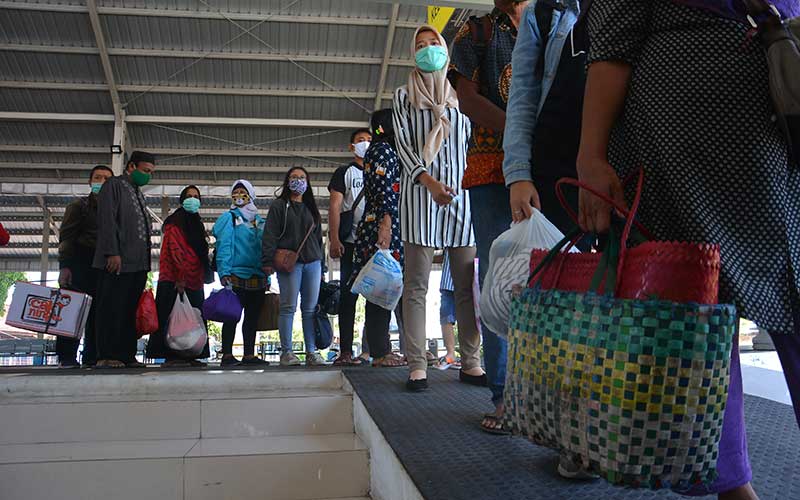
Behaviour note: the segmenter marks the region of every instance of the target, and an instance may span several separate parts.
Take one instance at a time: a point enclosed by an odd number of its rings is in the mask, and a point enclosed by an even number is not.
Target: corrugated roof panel
[[[367,119],[369,115],[363,109],[349,100],[342,98],[242,96],[228,96],[216,95],[148,93],[134,100],[136,93],[123,93],[121,97],[123,102],[132,101],[127,110],[128,114],[151,115],[202,116],[257,118],[284,118],[313,120],[323,118],[328,119],[362,121]],[[359,99],[355,101],[365,108],[371,109],[372,99]],[[0,97],[0,109],[3,102]]]
[[[101,0],[97,3],[102,6],[117,7],[162,9],[213,12],[217,9],[227,12],[265,14],[273,14],[316,17],[321,16],[328,16],[376,19],[387,19],[392,5],[360,0],[231,0],[209,3],[210,8],[194,0]]]
[[[109,93],[105,91],[64,91],[29,89],[3,89],[0,93],[0,111],[28,112],[79,113],[104,114],[113,114],[113,109]]]
[[[25,163],[52,163],[55,165],[60,163],[65,164],[84,164],[88,166],[93,166],[99,164],[110,164],[111,160],[110,152],[106,154],[66,153],[39,153],[35,152],[31,153],[23,152],[4,152],[0,151],[0,162],[7,163],[20,163],[20,168],[24,168]]]
[[[0,75],[7,80],[86,83],[106,83],[99,57],[94,55],[80,55],[54,54],[23,52],[6,52],[0,51]]]
[[[88,15],[79,13],[61,13],[24,10],[11,10],[5,9],[0,17],[0,43],[92,47],[96,46]]]
[[[401,4],[398,14],[398,20],[418,23],[421,24],[427,22],[427,8],[424,6]]]
[[[113,139],[113,125],[109,124],[85,123],[52,123],[22,122],[0,122],[0,136],[4,144],[62,145],[85,146],[110,146]]]
[[[385,39],[386,27],[319,24],[310,24],[236,21],[241,28],[225,19],[220,20],[155,17],[114,16],[101,16],[109,48],[124,48],[213,51],[229,52],[376,57],[383,55],[383,44],[378,42]],[[246,30],[252,30],[247,34],[241,35]]]
[[[398,28],[395,33],[392,50],[392,58],[397,59],[411,60],[412,56],[411,51],[412,42],[415,31],[414,29],[410,29]]]
[[[335,132],[327,130],[301,129],[274,127],[221,127],[187,126],[169,126],[188,133],[184,133],[144,124],[133,124],[127,127],[131,141],[138,146],[146,146],[162,148],[188,148],[221,149],[243,149],[232,143],[239,143],[247,145],[262,144],[261,148],[275,150],[300,150],[341,151],[347,148],[350,130]],[[214,140],[202,137],[200,135],[215,137],[222,140]]]
[[[120,56],[111,58],[118,84],[148,85],[173,83],[178,85],[201,86],[227,86],[249,88],[260,88],[310,90],[323,90],[328,89],[324,84],[289,62],[226,60],[203,60],[199,62],[190,59],[170,58],[125,57]],[[302,63],[303,67],[338,90],[373,91],[377,87],[378,77],[377,65],[329,65],[321,63]]]

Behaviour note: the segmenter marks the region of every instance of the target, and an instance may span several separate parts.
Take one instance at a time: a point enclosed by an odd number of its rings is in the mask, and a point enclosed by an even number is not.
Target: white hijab
[[[411,105],[418,109],[428,109],[432,110],[434,121],[425,141],[423,152],[423,159],[426,165],[430,165],[440,150],[444,141],[449,138],[451,124],[447,116],[446,108],[458,108],[459,104],[456,93],[447,77],[449,66],[449,57],[448,62],[443,69],[431,73],[422,71],[415,67],[410,73],[408,81],[408,94]],[[423,25],[416,31],[412,41],[412,59],[416,53],[416,39],[420,32],[429,31],[435,34],[443,47],[447,49],[446,41],[436,29],[429,25]]]
[[[230,209],[234,209],[238,208],[242,216],[247,222],[251,222],[255,219],[258,210],[254,202],[256,195],[253,185],[248,180],[240,179],[234,182],[231,187],[231,192],[240,184],[246,189],[250,198],[250,202],[246,205],[240,207],[232,203]]]

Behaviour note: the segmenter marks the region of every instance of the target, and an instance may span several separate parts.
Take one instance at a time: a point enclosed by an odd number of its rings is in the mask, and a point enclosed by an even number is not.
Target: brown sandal
[[[396,367],[407,366],[408,364],[407,360],[393,353],[391,353],[381,358],[374,359],[372,365],[374,367]]]
[[[352,353],[342,353],[333,361],[333,366],[361,366],[363,363],[361,359],[353,357]]]

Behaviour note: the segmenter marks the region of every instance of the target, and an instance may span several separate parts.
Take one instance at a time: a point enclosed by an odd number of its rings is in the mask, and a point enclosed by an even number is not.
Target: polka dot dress
[[[609,146],[609,160],[622,178],[644,166],[645,183],[640,218],[659,239],[719,243],[722,250],[722,271],[720,279],[720,301],[736,304],[740,315],[775,333],[794,333],[792,312],[798,310],[796,269],[800,263],[800,197],[800,174],[789,162],[786,144],[775,122],[768,87],[768,70],[762,44],[748,35],[748,26],[665,0],[594,0],[589,18],[590,62],[614,60],[629,62],[633,70],[622,114],[613,130]]]
[[[392,222],[392,236],[389,249],[396,260],[403,264],[403,250],[398,213],[400,186],[400,168],[397,154],[388,143],[375,143],[368,150],[364,159],[364,170],[363,174],[365,195],[365,207],[363,216],[357,227],[352,276],[350,281],[351,285],[364,265],[370,260],[377,250],[377,244],[379,225],[384,215],[390,215]]]

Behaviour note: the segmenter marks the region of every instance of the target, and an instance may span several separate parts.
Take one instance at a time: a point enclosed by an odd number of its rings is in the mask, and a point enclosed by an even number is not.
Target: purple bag
[[[243,307],[238,297],[233,290],[226,288],[213,291],[203,304],[203,314],[206,320],[217,322],[234,322],[238,323],[242,315]]]

